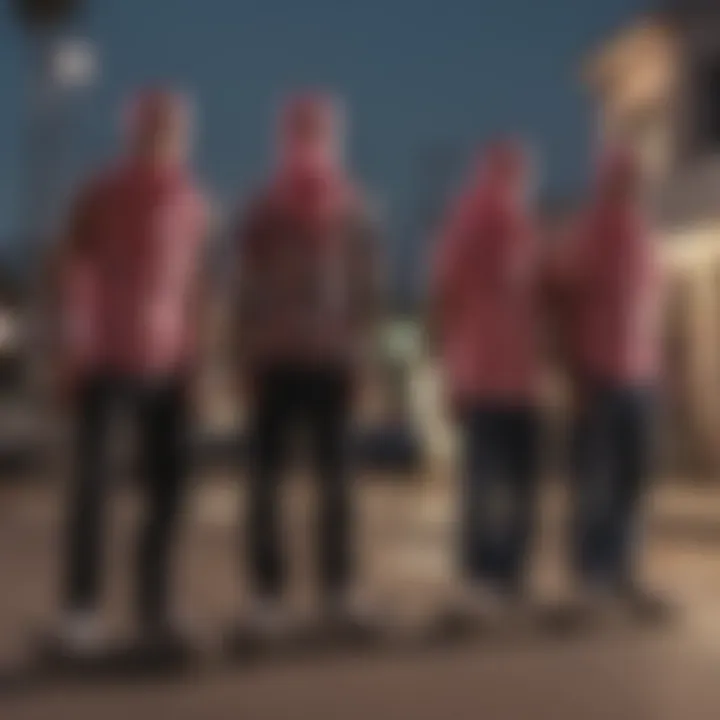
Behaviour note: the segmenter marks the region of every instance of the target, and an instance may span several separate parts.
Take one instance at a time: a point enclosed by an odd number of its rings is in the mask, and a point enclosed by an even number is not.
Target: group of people
[[[659,279],[650,229],[643,215],[640,170],[630,154],[614,151],[602,165],[591,200],[575,227],[556,245],[543,244],[533,208],[528,157],[520,144],[505,140],[489,146],[469,187],[449,213],[433,259],[431,333],[444,375],[449,407],[463,439],[459,553],[464,601],[484,611],[523,595],[538,490],[539,372],[542,337],[554,337],[577,393],[573,464],[573,563],[579,583],[591,598],[639,601],[644,595],[636,580],[633,536],[648,475],[652,397],[657,371],[656,315],[659,304]],[[136,555],[136,611],[143,636],[164,639],[176,633],[170,606],[171,558],[186,493],[188,457],[204,280],[202,269],[209,210],[190,169],[191,112],[184,98],[166,89],[141,92],[126,112],[126,147],[119,160],[95,176],[78,194],[52,265],[55,352],[58,383],[74,418],[74,468],[65,550],[63,619],[57,636],[64,648],[80,651],[94,646],[99,636],[103,522],[109,475],[109,426],[116,407],[128,409],[136,416],[147,507]],[[354,589],[352,471],[347,444],[357,393],[382,302],[381,250],[375,219],[344,163],[344,117],[337,100],[321,93],[302,93],[288,102],[279,119],[277,155],[271,176],[245,207],[234,230],[232,340],[238,393],[247,407],[249,443],[247,541],[253,598],[249,619],[259,629],[281,624],[285,571],[277,496],[295,431],[304,430],[319,489],[317,553],[325,618],[342,623],[358,620]]]
[[[461,516],[461,565],[472,590],[471,601],[492,607],[525,593],[524,583],[537,506],[541,429],[539,425],[541,366],[549,351],[569,379],[573,394],[570,462],[571,494],[570,562],[583,603],[624,603],[630,610],[654,614],[667,609],[661,598],[645,590],[639,578],[635,557],[643,497],[651,471],[653,403],[658,384],[662,278],[650,220],[645,213],[642,170],[630,151],[620,148],[609,149],[602,158],[590,200],[558,238],[542,238],[530,199],[531,166],[520,145],[506,142],[494,145],[483,155],[475,179],[452,211],[438,245],[432,292],[434,323],[450,402],[461,430],[463,465]]]

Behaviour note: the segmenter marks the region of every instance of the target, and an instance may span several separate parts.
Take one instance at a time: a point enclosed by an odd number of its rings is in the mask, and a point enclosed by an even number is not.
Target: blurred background
[[[424,282],[428,252],[444,204],[464,177],[478,144],[499,130],[522,133],[541,158],[540,207],[550,243],[580,205],[587,187],[595,138],[620,138],[639,150],[650,178],[670,291],[665,314],[667,377],[660,423],[659,487],[649,522],[649,572],[691,605],[696,623],[672,652],[638,644],[596,648],[588,655],[523,656],[512,666],[474,656],[437,660],[440,667],[333,669],[347,696],[368,699],[363,689],[383,682],[394,711],[368,701],[379,717],[438,717],[431,709],[454,708],[459,719],[495,706],[509,713],[490,717],[545,717],[521,704],[508,677],[546,677],[528,690],[538,704],[567,687],[570,676],[608,703],[604,713],[592,716],[580,695],[547,717],[720,718],[720,698],[712,689],[710,667],[720,668],[720,629],[712,618],[720,592],[720,441],[720,4],[698,0],[550,0],[546,2],[471,0],[394,0],[345,3],[332,0],[2,0],[0,15],[0,509],[0,657],[13,659],[25,645],[25,626],[52,613],[56,575],[53,551],[61,507],[67,427],[45,404],[41,269],[58,231],[69,198],[81,178],[114,151],[119,103],[138,85],[161,80],[187,89],[199,105],[197,164],[213,202],[213,240],[207,263],[214,280],[207,301],[199,420],[196,434],[198,487],[184,544],[183,597],[205,617],[224,617],[236,601],[235,538],[243,487],[235,479],[234,461],[242,454],[242,411],[233,400],[227,333],[229,229],[237,206],[267,171],[275,110],[284,92],[305,84],[329,86],[344,95],[350,107],[353,163],[373,197],[385,228],[384,247],[391,269],[386,308],[359,425],[357,451],[365,465],[362,509],[364,572],[371,587],[416,598],[448,581],[453,523],[453,438],[424,334]],[[547,524],[543,529],[537,582],[550,593],[561,581],[560,547],[566,387],[562,373],[547,367]],[[333,714],[319,673],[267,675],[252,690],[242,683],[251,718],[282,717],[283,703],[267,689],[279,683],[315,717],[368,717],[346,709]],[[187,689],[185,711],[174,705],[173,717],[230,717]],[[112,555],[123,558],[126,530],[138,512],[125,489]],[[482,699],[474,697],[468,667],[494,678]],[[291,513],[306,514],[306,493],[302,486],[292,489]],[[420,703],[413,688],[439,682],[437,694]],[[9,717],[44,717],[39,701]],[[119,429],[118,458],[124,461],[132,441]],[[76,696],[63,699],[69,717],[82,718]],[[152,706],[134,696],[122,697],[140,713]],[[627,677],[613,671],[620,656],[631,665]],[[82,706],[110,713],[99,696]],[[113,608],[122,606],[122,592],[112,589]],[[615,693],[597,684],[603,672]]]

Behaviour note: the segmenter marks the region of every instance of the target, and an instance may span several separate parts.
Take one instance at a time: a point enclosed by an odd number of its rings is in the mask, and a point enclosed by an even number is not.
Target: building
[[[678,0],[626,26],[590,54],[583,67],[583,81],[592,94],[596,109],[597,131],[601,140],[618,140],[634,147],[642,158],[656,208],[669,287],[666,334],[668,367],[665,460],[685,472],[713,472],[720,467],[720,259],[720,4],[707,0]]]

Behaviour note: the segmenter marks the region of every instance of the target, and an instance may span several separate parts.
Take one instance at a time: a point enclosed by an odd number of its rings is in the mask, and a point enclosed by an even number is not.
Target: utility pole
[[[38,368],[42,335],[42,297],[41,272],[49,244],[55,231],[59,202],[64,189],[66,110],[69,92],[88,85],[95,77],[95,61],[93,49],[88,42],[68,38],[66,32],[79,17],[86,4],[85,0],[12,0],[18,22],[26,36],[30,58],[27,88],[27,109],[25,133],[24,184],[22,198],[21,234],[23,243],[23,258],[25,306],[23,310],[23,342],[26,359],[26,380],[32,387]]]
[[[67,70],[70,65],[67,48],[62,44],[62,33],[79,15],[84,3],[80,0],[13,0],[16,17],[27,39],[29,59],[25,137],[26,151],[24,166],[25,182],[21,221],[26,260],[31,270],[35,267],[49,228],[51,208],[60,171],[63,127],[63,104]]]

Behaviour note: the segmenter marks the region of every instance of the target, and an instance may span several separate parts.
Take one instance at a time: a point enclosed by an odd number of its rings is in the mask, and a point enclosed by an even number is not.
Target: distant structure
[[[30,58],[26,131],[27,144],[24,171],[27,185],[23,190],[24,211],[19,231],[32,244],[26,250],[32,265],[43,250],[44,235],[48,232],[63,156],[63,103],[67,87],[78,83],[88,62],[78,64],[79,54],[76,48],[61,43],[63,33],[72,22],[78,18],[86,4],[85,0],[12,0],[15,15],[26,37]]]
[[[69,38],[67,34],[87,4],[86,0],[11,0],[15,15],[25,36],[28,52],[27,111],[22,173],[23,178],[18,235],[24,241],[15,254],[23,280],[25,301],[22,313],[22,353],[26,356],[24,380],[28,390],[41,386],[47,356],[43,345],[45,334],[44,290],[42,272],[50,239],[55,235],[58,216],[67,184],[66,170],[68,143],[68,102],[71,92],[89,86],[97,72],[93,48],[88,42]]]
[[[596,104],[597,130],[600,140],[619,140],[634,147],[642,158],[651,187],[663,238],[663,250],[670,287],[667,317],[668,396],[667,459],[683,471],[717,471],[720,467],[720,246],[720,2],[689,0],[670,3],[624,28],[589,55],[583,67],[583,81],[592,92]]]

